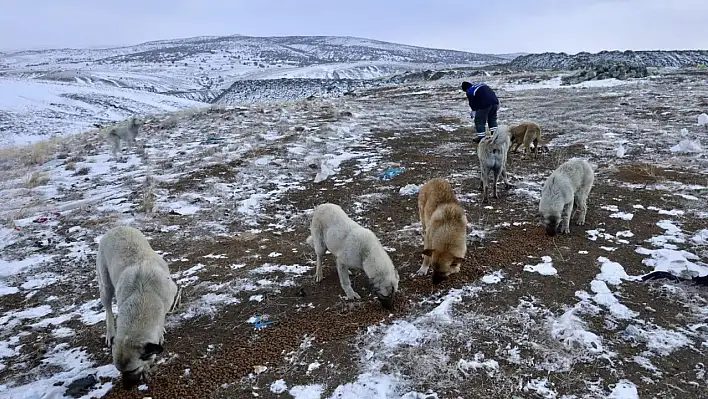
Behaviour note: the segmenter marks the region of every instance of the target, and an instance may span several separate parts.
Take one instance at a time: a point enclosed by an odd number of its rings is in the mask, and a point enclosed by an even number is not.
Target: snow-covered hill
[[[120,120],[132,114],[141,115],[187,107],[203,106],[225,96],[232,102],[251,102],[263,99],[293,99],[315,95],[332,96],[351,90],[341,88],[369,86],[363,81],[424,70],[505,62],[505,58],[459,51],[425,48],[351,37],[254,37],[236,35],[223,37],[207,36],[150,42],[132,46],[96,49],[54,49],[0,52],[0,143],[32,141],[42,136],[80,131],[94,124]],[[283,78],[296,80],[288,83],[274,83]],[[241,92],[234,92],[235,87],[242,88]]]
[[[708,50],[677,50],[675,51],[605,51],[594,54],[583,52],[572,55],[564,53],[547,53],[523,55],[508,63],[508,67],[528,70],[533,69],[555,69],[572,70],[585,68],[590,65],[605,61],[620,61],[650,67],[679,67],[703,65],[708,64]]]

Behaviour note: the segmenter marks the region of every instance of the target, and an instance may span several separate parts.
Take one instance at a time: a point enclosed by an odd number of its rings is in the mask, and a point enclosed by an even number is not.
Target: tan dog
[[[433,178],[424,184],[418,196],[418,204],[424,239],[423,262],[416,274],[420,276],[426,275],[432,263],[433,271],[432,280],[433,284],[438,284],[446,279],[451,274],[459,272],[466,253],[467,231],[467,221],[465,212],[456,198],[451,185],[447,180],[440,178]]]
[[[516,153],[519,147],[523,144],[525,148],[525,153],[530,154],[530,144],[534,142],[534,156],[536,156],[539,150],[541,137],[541,127],[537,124],[533,122],[526,122],[510,129],[511,143],[517,146],[511,150]]]

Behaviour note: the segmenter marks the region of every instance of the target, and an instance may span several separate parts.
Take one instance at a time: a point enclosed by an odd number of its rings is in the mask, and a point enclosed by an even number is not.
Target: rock
[[[615,79],[624,80],[632,78],[641,78],[650,76],[646,66],[622,61],[601,61],[580,70],[574,74],[561,77],[561,85],[570,85],[592,80],[601,80],[615,78]]]
[[[77,398],[85,395],[89,392],[90,388],[94,386],[98,381],[94,375],[91,375],[75,380],[68,385],[65,394],[74,398]]]

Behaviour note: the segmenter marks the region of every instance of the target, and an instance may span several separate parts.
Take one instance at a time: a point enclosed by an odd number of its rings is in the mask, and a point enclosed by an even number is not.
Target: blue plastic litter
[[[260,316],[255,316],[250,320],[249,321],[253,323],[255,328],[257,329],[261,329],[271,325],[274,323],[271,321],[266,321]]]
[[[377,176],[383,180],[390,180],[394,177],[401,174],[405,171],[405,168],[396,168],[390,167],[386,170]]]

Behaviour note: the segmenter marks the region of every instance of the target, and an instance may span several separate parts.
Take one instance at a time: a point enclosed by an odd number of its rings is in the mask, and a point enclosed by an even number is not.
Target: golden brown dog
[[[433,271],[432,280],[433,284],[438,284],[446,279],[451,274],[459,272],[466,253],[467,229],[467,221],[465,212],[456,198],[451,185],[447,180],[440,178],[433,178],[424,184],[418,196],[418,204],[424,239],[423,262],[416,275],[426,275],[432,263]]]
[[[517,145],[512,150],[513,152],[517,152],[519,147],[523,144],[525,148],[525,153],[530,154],[530,144],[534,142],[534,156],[536,156],[539,150],[541,137],[541,127],[537,124],[533,122],[525,122],[510,129],[511,143]]]

